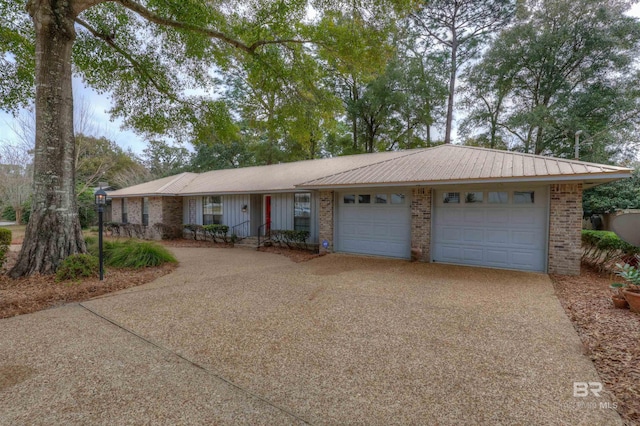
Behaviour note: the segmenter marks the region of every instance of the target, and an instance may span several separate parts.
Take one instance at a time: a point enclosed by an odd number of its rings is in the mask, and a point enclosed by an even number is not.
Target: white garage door
[[[433,230],[433,261],[440,262],[485,266],[501,268],[544,272],[546,267],[547,221],[547,188],[541,188],[516,190],[498,190],[436,191]]]
[[[358,191],[339,194],[338,205],[338,217],[336,241],[336,247],[338,251],[354,253],[377,255],[402,258],[410,258],[410,201],[406,192],[391,192],[371,190],[371,191]]]

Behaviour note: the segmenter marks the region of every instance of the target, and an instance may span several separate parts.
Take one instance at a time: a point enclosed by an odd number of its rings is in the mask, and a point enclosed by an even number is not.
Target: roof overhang
[[[297,185],[296,188],[301,189],[312,189],[316,190],[329,189],[352,188],[393,187],[463,185],[492,184],[521,183],[528,183],[530,184],[543,183],[553,184],[551,183],[583,182],[585,188],[588,188],[610,182],[631,177],[631,171],[627,172],[615,173],[597,175],[593,174],[560,176],[524,177],[492,179],[473,179],[453,180],[431,181],[415,181],[372,183],[356,183],[324,185],[315,185],[312,183],[308,183]]]

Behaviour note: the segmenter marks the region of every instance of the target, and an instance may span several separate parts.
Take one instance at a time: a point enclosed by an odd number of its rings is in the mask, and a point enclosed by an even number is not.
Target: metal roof
[[[216,170],[199,174],[185,173],[110,192],[110,197],[121,197],[159,195],[183,195],[249,193],[258,193],[339,187],[384,185],[397,186],[407,185],[485,182],[552,181],[572,180],[577,181],[602,181],[619,179],[630,176],[632,169],[521,153],[447,144],[435,147],[402,151],[364,154],[233,169]]]
[[[614,180],[630,176],[632,170],[627,168],[514,152],[448,144],[430,148],[407,151],[408,155],[307,181],[298,186],[304,188],[326,188],[346,186],[398,185],[499,182],[586,180]]]
[[[195,173],[190,173],[186,172],[180,174],[159,179],[121,189],[114,191],[108,191],[108,196],[113,197],[131,196],[164,195],[178,195],[184,188],[188,184],[199,174]]]
[[[310,180],[390,159],[408,155],[409,151],[396,151],[354,155],[250,167],[231,169],[215,170],[199,174],[191,173],[186,173],[141,184],[111,192],[108,196],[117,197],[138,196],[155,194],[160,195],[186,195],[236,193],[260,193],[295,190],[297,184]]]

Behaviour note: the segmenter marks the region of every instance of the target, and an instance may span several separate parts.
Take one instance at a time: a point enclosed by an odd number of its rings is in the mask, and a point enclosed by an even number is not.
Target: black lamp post
[[[102,281],[104,277],[103,260],[103,215],[104,207],[106,204],[107,195],[105,191],[100,187],[95,193],[95,203],[97,207],[98,211],[99,229],[98,227],[99,234],[98,238],[99,252],[99,273],[100,281]]]

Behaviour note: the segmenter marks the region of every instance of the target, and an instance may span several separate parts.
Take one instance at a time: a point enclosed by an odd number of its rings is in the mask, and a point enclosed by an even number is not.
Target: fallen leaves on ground
[[[174,264],[166,264],[161,266],[138,269],[122,269],[106,268],[105,273],[105,278],[103,282],[97,277],[74,281],[55,282],[55,277],[51,275],[37,275],[24,278],[13,279],[4,274],[0,275],[0,318],[5,318],[37,311],[62,305],[66,303],[84,301],[102,295],[147,283],[171,272],[178,266]],[[2,272],[6,272],[16,260],[17,252],[10,252],[8,261]]]
[[[612,392],[617,400],[618,411],[627,425],[640,425],[640,314],[635,314],[626,309],[616,309],[613,305],[609,285],[614,281],[609,273],[599,273],[589,266],[583,265],[580,276],[567,276],[551,275],[556,293],[566,313],[573,323],[586,349],[606,387]]]

